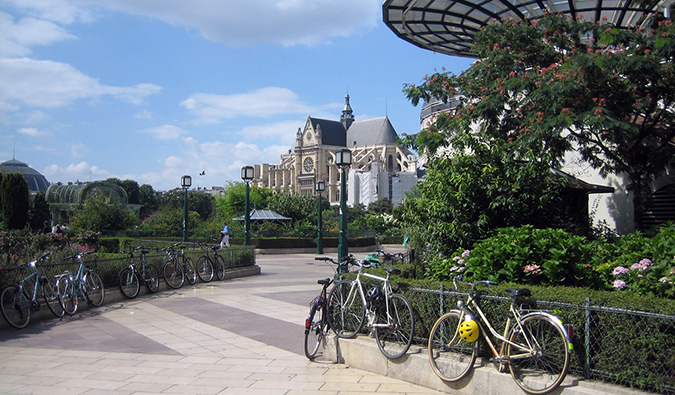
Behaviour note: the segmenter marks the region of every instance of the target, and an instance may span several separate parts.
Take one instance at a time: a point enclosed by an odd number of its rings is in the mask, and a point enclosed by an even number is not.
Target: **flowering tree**
[[[505,20],[489,24],[476,35],[473,50],[479,60],[459,76],[443,71],[427,76],[421,85],[407,84],[404,91],[413,104],[434,99],[449,100],[459,96],[461,103],[456,112],[439,115],[431,128],[405,139],[410,146],[433,155],[440,147],[452,147],[463,134],[479,135],[504,145],[514,152],[534,152],[536,157],[548,154],[553,166],[559,165],[567,151],[577,150],[583,159],[603,174],[625,174],[628,180],[626,188],[633,192],[636,227],[641,225],[640,213],[655,178],[663,174],[674,159],[675,149],[672,143],[675,134],[673,105],[675,98],[675,27],[670,20],[661,20],[656,16],[642,27],[618,28],[607,22],[595,24],[558,15],[546,15],[536,21]]]

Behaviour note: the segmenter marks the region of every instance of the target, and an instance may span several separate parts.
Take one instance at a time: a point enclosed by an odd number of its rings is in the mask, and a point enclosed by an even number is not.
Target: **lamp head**
[[[192,180],[190,175],[185,175],[181,177],[181,187],[185,189],[189,188],[191,186]]]
[[[245,166],[241,168],[241,179],[247,182],[250,181],[254,178],[254,167],[252,166]]]
[[[345,148],[342,148],[336,151],[336,165],[342,167],[346,167],[351,165],[352,163],[352,153],[349,149]]]

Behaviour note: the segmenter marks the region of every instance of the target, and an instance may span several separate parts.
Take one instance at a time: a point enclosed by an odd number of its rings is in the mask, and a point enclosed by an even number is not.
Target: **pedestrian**
[[[226,222],[224,222],[223,225],[223,229],[221,232],[222,240],[221,238],[220,248],[222,249],[224,246],[229,248],[230,246],[229,241],[229,237],[230,231],[229,233],[229,228]]]
[[[41,233],[44,234],[48,234],[52,232],[52,228],[49,224],[49,221],[44,221],[44,226]]]
[[[59,234],[63,234],[63,231],[60,225],[61,224],[57,224],[54,233]]]

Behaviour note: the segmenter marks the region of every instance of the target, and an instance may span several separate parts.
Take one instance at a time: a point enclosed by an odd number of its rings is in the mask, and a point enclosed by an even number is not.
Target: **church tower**
[[[349,102],[349,94],[346,94],[345,99],[345,105],[343,109],[342,114],[340,117],[340,121],[347,131],[354,121],[354,118],[352,109]]]

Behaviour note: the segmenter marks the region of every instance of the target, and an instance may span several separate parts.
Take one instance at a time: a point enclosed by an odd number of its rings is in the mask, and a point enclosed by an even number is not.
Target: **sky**
[[[303,127],[308,116],[338,121],[347,93],[357,121],[388,115],[398,134],[419,132],[421,106],[415,107],[402,94],[403,83],[420,83],[425,75],[444,68],[459,75],[473,60],[423,50],[398,38],[382,21],[381,0],[0,0],[0,162],[16,158],[42,173],[51,183],[102,180],[111,177],[152,185],[156,191],[178,188],[182,174],[192,175],[194,187],[224,186],[228,181],[240,181],[241,166],[263,163],[278,164],[280,155],[294,148],[296,130]]]

